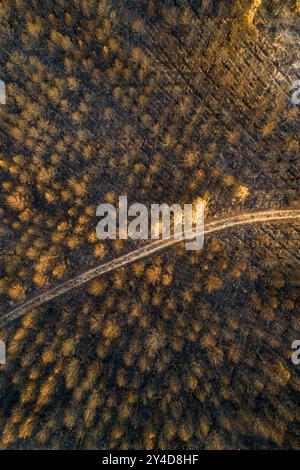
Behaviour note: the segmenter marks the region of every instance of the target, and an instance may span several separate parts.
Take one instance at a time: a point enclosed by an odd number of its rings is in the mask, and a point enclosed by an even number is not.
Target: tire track
[[[181,241],[173,238],[168,240],[159,240],[151,243],[89,270],[64,283],[45,292],[39,295],[10,311],[0,317],[0,325],[2,327],[26,314],[32,309],[34,309],[51,300],[85,284],[94,278],[140,260],[177,243]],[[300,219],[300,210],[271,210],[267,211],[252,212],[211,221],[205,225],[204,231],[194,233],[190,231],[186,232],[182,240],[189,239],[191,235],[206,235],[242,225],[250,225],[258,223],[267,223],[284,220]]]

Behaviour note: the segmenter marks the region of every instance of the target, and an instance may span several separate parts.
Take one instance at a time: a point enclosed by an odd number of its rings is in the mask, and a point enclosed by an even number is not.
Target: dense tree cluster
[[[117,203],[119,195],[127,195],[130,203],[191,203],[199,198],[206,201],[206,219],[256,209],[299,207],[299,130],[300,108],[290,104],[290,84],[297,76],[292,64],[299,51],[289,38],[299,34],[300,4],[295,0],[174,1],[144,0],[137,2],[126,0],[7,0],[0,5],[1,78],[7,86],[7,103],[0,106],[1,138],[0,161],[0,308],[3,313],[36,294],[137,246],[138,242],[116,241],[101,243],[96,236],[96,207],[103,202]],[[298,229],[284,222],[276,227],[243,229],[208,239],[201,253],[187,253],[181,244],[152,259],[92,281],[83,291],[71,293],[32,312],[0,332],[8,347],[8,364],[0,368],[0,443],[3,448],[226,448],[299,448],[299,373],[290,360],[290,344],[299,336],[299,281],[297,274],[299,239]]]

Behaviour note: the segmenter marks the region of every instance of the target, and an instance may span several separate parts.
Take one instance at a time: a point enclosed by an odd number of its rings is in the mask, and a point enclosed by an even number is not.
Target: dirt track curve
[[[179,242],[180,241],[172,238],[168,240],[159,240],[123,255],[80,274],[74,278],[35,297],[0,317],[0,326],[4,326],[25,314],[32,309],[36,308],[49,301],[92,280],[94,278],[101,275],[132,263]],[[273,222],[279,220],[300,219],[300,210],[271,210],[269,211],[264,211],[248,213],[221,219],[217,219],[206,224],[204,230],[205,235],[241,225],[248,225],[252,224]],[[186,232],[184,238],[189,238],[190,233]],[[202,235],[197,232],[193,235]]]

